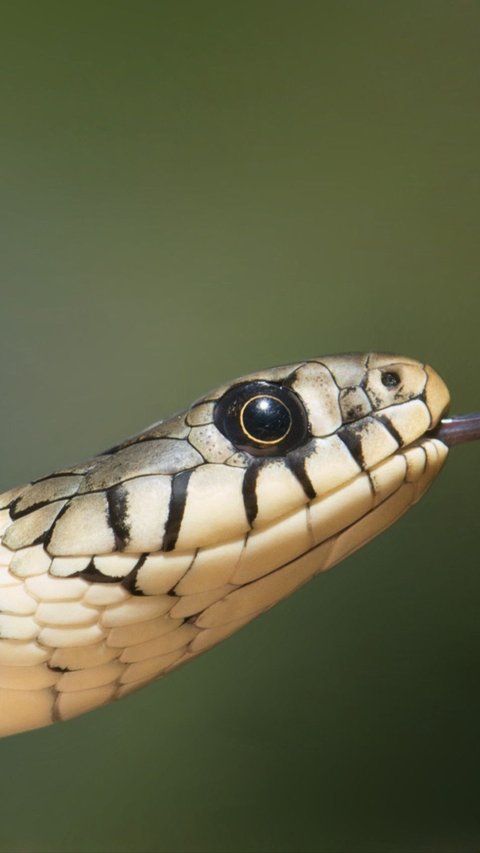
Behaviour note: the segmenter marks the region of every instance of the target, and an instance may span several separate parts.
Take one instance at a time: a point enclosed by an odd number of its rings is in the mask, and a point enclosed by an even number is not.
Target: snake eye
[[[243,406],[240,413],[240,422],[242,430],[249,439],[260,444],[278,444],[288,435],[292,424],[292,417],[288,408],[282,400],[276,397],[265,394],[261,394],[248,400]]]
[[[383,385],[388,388],[394,387],[399,385],[401,380],[399,375],[395,372],[391,371],[386,371],[381,374],[381,380]]]
[[[215,413],[215,422],[217,427],[237,448],[258,456],[279,455],[287,452],[305,441],[308,435],[308,423],[305,410],[297,395],[288,388],[271,383],[258,381],[232,387],[216,404]]]

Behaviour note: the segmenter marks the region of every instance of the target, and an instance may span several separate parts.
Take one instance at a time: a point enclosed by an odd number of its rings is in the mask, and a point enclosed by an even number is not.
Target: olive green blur
[[[474,0],[322,0],[294,3],[281,0],[129,0],[8,0],[1,4],[0,53],[1,489],[87,457],[189,403],[208,389],[249,370],[327,353],[368,349],[395,351],[430,361],[451,387],[455,412],[480,409],[479,297],[480,4]],[[452,450],[447,467],[424,500],[380,538],[212,651],[133,696],[71,722],[0,741],[0,850],[4,853],[263,852],[366,853],[472,853],[480,848],[480,580],[478,541],[480,445]]]

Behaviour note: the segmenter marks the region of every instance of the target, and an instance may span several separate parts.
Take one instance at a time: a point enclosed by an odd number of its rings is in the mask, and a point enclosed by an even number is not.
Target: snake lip
[[[475,440],[480,439],[480,412],[475,412],[462,415],[457,415],[447,418],[443,418],[435,428],[431,431],[430,435],[440,440],[449,447]]]

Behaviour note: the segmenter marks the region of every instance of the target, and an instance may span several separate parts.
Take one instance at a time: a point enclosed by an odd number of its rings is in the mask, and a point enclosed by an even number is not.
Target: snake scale
[[[357,353],[314,359],[245,376],[205,396],[182,413],[158,423],[100,455],[3,494],[0,500],[0,734],[6,735],[67,719],[126,695],[210,648],[322,571],[329,569],[391,524],[422,496],[444,463],[449,445],[478,436],[478,416],[442,420],[449,405],[449,392],[434,369],[410,358],[374,353]]]

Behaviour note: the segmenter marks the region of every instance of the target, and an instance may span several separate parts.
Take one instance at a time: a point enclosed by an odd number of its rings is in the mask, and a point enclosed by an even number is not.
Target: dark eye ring
[[[382,372],[381,377],[382,384],[386,387],[389,388],[398,386],[400,383],[400,377],[397,372],[391,371],[385,371],[387,372]]]
[[[256,381],[233,386],[216,403],[214,417],[216,426],[238,449],[256,456],[265,456],[282,455],[305,442],[309,436],[308,421],[305,409],[297,394],[287,387],[262,381]]]

